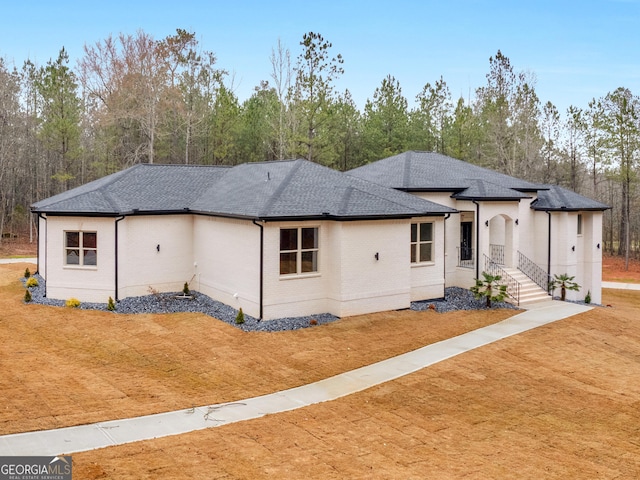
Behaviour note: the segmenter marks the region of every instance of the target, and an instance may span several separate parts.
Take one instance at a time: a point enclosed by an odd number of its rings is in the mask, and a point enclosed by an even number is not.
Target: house
[[[409,307],[411,300],[442,297],[444,293],[443,241],[445,216],[455,213],[455,209],[302,160],[242,164],[234,167],[141,164],[39,202],[31,207],[39,218],[38,272],[45,278],[47,297],[95,302],[149,294],[150,288],[157,291],[179,291],[187,281],[191,288],[258,318],[267,319],[325,313],[343,316]],[[427,265],[420,276],[411,267],[409,247],[412,225],[420,225],[422,256]]]
[[[445,286],[470,287],[483,270],[505,272],[515,302],[526,301],[520,269],[546,286],[549,273],[570,273],[582,286],[582,299],[588,288],[594,302],[600,301],[602,212],[608,207],[558,187],[535,185],[435,153],[408,152],[344,173],[302,160],[242,164],[234,167],[141,164],[33,204],[32,211],[39,217],[38,272],[45,278],[48,298],[101,302],[160,291],[180,291],[186,281],[192,289],[263,320],[328,312],[339,317],[409,307],[412,301],[443,297]]]
[[[600,303],[602,276],[602,215],[608,206],[557,186],[535,184],[505,175],[436,153],[411,151],[387,158],[350,171],[351,175],[456,209],[460,213],[447,220],[445,231],[445,286],[470,287],[483,271],[500,274],[508,285],[511,296],[521,305],[544,298],[549,280],[554,275],[567,274],[574,277],[581,287],[580,291],[568,293],[567,299],[584,299],[588,291],[594,303]]]

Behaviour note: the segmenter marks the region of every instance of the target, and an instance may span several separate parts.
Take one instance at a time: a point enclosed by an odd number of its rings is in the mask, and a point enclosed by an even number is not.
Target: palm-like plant
[[[507,295],[507,286],[499,283],[501,279],[501,275],[492,275],[486,272],[482,272],[483,279],[475,279],[476,284],[470,289],[476,299],[486,298],[486,306],[490,309],[492,301],[500,302],[504,300]]]
[[[560,275],[554,274],[554,278],[551,282],[551,289],[555,291],[555,289],[560,288],[561,292],[561,300],[564,301],[566,300],[566,291],[568,290],[577,291],[581,288],[579,284],[574,281],[575,276],[570,276],[566,273]]]

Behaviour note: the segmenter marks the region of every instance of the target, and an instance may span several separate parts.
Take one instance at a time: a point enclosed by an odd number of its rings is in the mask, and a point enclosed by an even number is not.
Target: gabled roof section
[[[548,190],[540,191],[536,200],[532,202],[531,206],[534,210],[545,211],[603,211],[609,209],[609,206],[600,202],[591,199],[559,186],[551,185],[547,185]]]
[[[478,200],[497,199],[501,200],[527,198],[526,196],[521,196],[521,192],[534,192],[547,187],[528,182],[437,153],[429,152],[409,151],[352,170],[346,173],[381,185],[405,191],[422,192],[450,192],[455,193],[466,192],[461,198]],[[506,189],[514,190],[508,195]]]
[[[357,178],[305,160],[285,161],[243,164],[234,167],[141,164],[36,203],[31,208],[35,212],[63,215],[97,215],[110,216],[140,214],[182,213],[189,212],[222,216],[268,220],[283,219],[330,218],[339,219],[380,218],[398,218],[455,213],[454,209]]]

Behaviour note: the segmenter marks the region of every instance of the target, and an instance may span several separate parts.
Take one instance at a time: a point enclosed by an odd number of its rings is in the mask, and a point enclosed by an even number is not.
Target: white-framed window
[[[65,247],[65,265],[78,266],[97,266],[97,232],[75,231],[64,231]]]
[[[411,224],[411,263],[418,263],[433,262],[433,223],[415,223]]]
[[[318,227],[298,227],[296,228],[284,228],[280,229],[280,275],[292,275],[318,272]]]
[[[583,231],[583,218],[582,214],[578,214],[577,217],[577,235],[582,235]]]

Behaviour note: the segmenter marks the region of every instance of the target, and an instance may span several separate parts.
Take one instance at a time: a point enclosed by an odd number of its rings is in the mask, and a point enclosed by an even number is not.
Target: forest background
[[[636,186],[640,147],[640,99],[624,85],[584,105],[570,106],[563,112],[537,96],[535,72],[514,70],[508,57],[500,51],[488,59],[487,79],[466,97],[453,98],[444,77],[426,80],[421,91],[406,96],[394,75],[387,75],[359,110],[348,88],[340,92],[335,85],[348,65],[330,41],[317,32],[306,33],[293,53],[279,41],[271,48],[270,69],[250,97],[242,101],[236,96],[233,75],[217,67],[215,53],[202,48],[194,32],[178,28],[175,33],[159,40],[140,29],[134,34],[119,34],[86,46],[75,67],[70,65],[68,53],[62,48],[57,57],[40,66],[28,59],[20,66],[12,66],[0,56],[0,241],[33,229],[35,221],[29,210],[31,203],[139,163],[227,165],[259,161],[303,158],[343,171],[408,150],[435,151],[532,182],[557,184],[610,205],[604,221],[604,245],[606,253],[640,258],[639,198]]]

